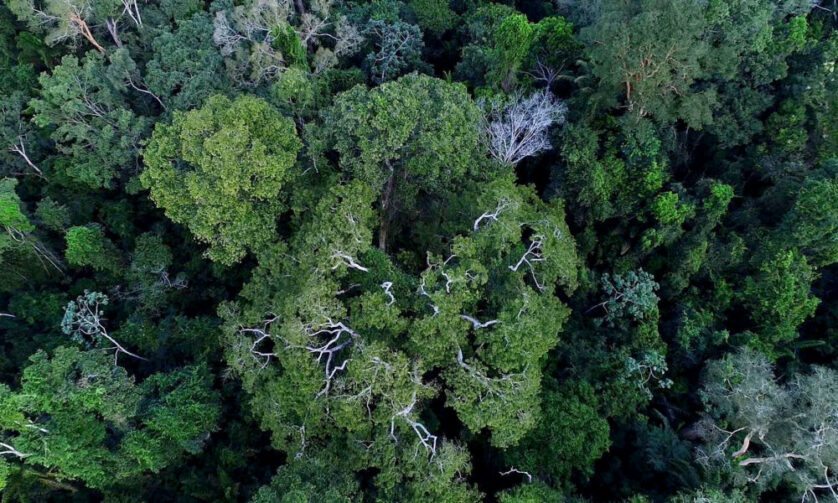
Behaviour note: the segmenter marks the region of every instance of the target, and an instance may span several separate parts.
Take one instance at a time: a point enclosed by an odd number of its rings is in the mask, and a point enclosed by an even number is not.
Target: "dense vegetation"
[[[830,0],[2,0],[0,11],[0,483],[2,501],[501,502],[671,502],[838,501],[838,5]]]

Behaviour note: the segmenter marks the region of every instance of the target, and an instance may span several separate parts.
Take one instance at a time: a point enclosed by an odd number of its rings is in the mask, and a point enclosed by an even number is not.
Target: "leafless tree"
[[[486,105],[485,131],[487,135],[489,152],[494,158],[506,165],[515,165],[523,159],[552,148],[548,136],[549,127],[564,123],[567,107],[547,90],[537,92],[526,98],[519,94],[515,94],[507,101],[493,100]]]
[[[359,30],[346,20],[346,16],[338,16],[331,0],[317,0],[311,3],[311,8],[307,10],[301,1],[281,0],[253,0],[230,10],[216,12],[214,23],[213,40],[224,56],[230,58],[230,67],[236,73],[235,78],[255,86],[264,81],[273,79],[288,68],[290,61],[275,46],[277,30],[290,27],[299,39],[303,49],[316,50],[315,69],[325,69],[337,63],[337,58],[357,51],[362,41]]]

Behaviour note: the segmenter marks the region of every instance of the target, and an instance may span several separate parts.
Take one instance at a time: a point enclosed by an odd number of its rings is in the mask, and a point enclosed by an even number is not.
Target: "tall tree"
[[[170,124],[158,124],[144,152],[145,169],[140,177],[143,185],[150,190],[150,197],[176,222],[185,224],[197,239],[210,245],[206,253],[212,259],[228,265],[240,261],[248,251],[264,247],[272,241],[277,218],[283,210],[283,188],[294,176],[292,169],[301,146],[293,122],[283,116],[264,101],[254,97],[242,96],[233,101],[219,95],[210,98],[204,107],[186,113],[176,112]]]

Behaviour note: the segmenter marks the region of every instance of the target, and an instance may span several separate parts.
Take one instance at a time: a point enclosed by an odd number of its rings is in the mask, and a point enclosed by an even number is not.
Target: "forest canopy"
[[[0,0],[0,499],[4,502],[248,502],[727,503],[838,500],[838,2],[816,0]]]

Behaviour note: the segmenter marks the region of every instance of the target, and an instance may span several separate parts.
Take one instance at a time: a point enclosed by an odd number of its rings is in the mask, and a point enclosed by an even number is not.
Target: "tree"
[[[763,260],[759,265],[757,275],[747,277],[742,295],[743,304],[749,309],[758,333],[748,344],[752,347],[760,350],[770,356],[775,355],[779,345],[792,341],[797,337],[797,327],[812,315],[820,302],[818,298],[811,295],[811,284],[815,278],[815,272],[801,253],[795,249],[787,251],[779,251]]]
[[[504,491],[500,496],[500,503],[564,503],[566,500],[562,493],[541,482],[534,482],[520,485],[510,490]]]
[[[106,51],[94,36],[91,28],[98,24],[104,24],[105,20],[113,22],[109,17],[114,17],[122,3],[111,0],[104,2],[93,2],[89,0],[75,0],[69,1],[47,0],[40,2],[33,0],[12,0],[9,4],[9,8],[15,14],[33,30],[42,32],[46,32],[46,44],[53,45],[66,41],[75,42],[77,37],[82,36],[97,50],[102,54]],[[139,12],[136,3],[125,0],[126,10],[132,14]],[[132,10],[128,11],[127,6],[130,2]]]
[[[652,275],[642,270],[636,271],[630,271],[624,275],[619,274],[612,276],[607,273],[601,277],[601,287],[604,293],[608,296],[606,300],[595,306],[590,310],[600,308],[605,311],[604,322],[613,324],[627,318],[638,321],[642,321],[651,315],[656,317],[658,298],[655,293],[659,288]]]
[[[27,95],[19,91],[14,91],[5,96],[0,101],[0,140],[7,148],[0,150],[0,158],[10,166],[7,174],[16,175],[27,173],[33,173],[39,176],[43,176],[34,146],[35,142],[35,135],[24,111],[28,99]]]
[[[104,325],[104,309],[108,304],[109,299],[106,295],[96,292],[86,292],[75,300],[67,304],[61,326],[63,332],[75,341],[86,345],[90,348],[100,346],[104,343],[109,343],[114,346],[106,349],[114,349],[114,365],[116,365],[119,354],[123,353],[132,358],[146,361],[148,360],[126,349],[108,333]]]
[[[212,42],[213,27],[211,18],[205,13],[199,12],[186,19],[180,21],[175,31],[163,31],[152,40],[152,57],[146,66],[145,79],[149,90],[159,97],[169,110],[187,110],[201,107],[209,97],[215,94],[229,92],[232,86],[224,71],[224,59]]]
[[[570,71],[581,48],[579,43],[574,37],[574,25],[558,15],[542,19],[535,26],[534,40],[525,64],[525,68],[530,77],[537,82],[543,82],[548,90],[559,80],[566,80],[571,76]]]
[[[3,231],[0,236],[0,275],[3,279],[4,288],[7,284],[9,289],[15,288],[22,280],[26,281],[26,272],[32,265],[33,258],[48,271],[63,271],[60,261],[34,234],[35,226],[24,212],[24,206],[15,189],[18,184],[17,180],[10,178],[1,178],[0,183],[0,227]]]
[[[435,34],[440,34],[456,25],[458,16],[450,7],[450,0],[409,0],[408,5],[416,18],[418,24],[422,29],[427,30]]]
[[[620,89],[627,109],[632,113],[642,117],[650,114],[663,121],[683,117],[688,118],[690,127],[699,128],[709,120],[714,93],[692,93],[690,88],[704,73],[710,46],[704,38],[705,23],[701,5],[688,1],[675,2],[652,0],[646,0],[639,2],[605,1],[596,23],[582,30],[582,35],[588,44],[587,54],[593,64],[593,73],[600,81],[601,87],[616,93]],[[691,110],[697,106],[704,107],[702,111]]]
[[[458,65],[458,72],[469,77],[475,86],[487,85],[490,89],[510,92],[517,81],[517,75],[529,53],[536,35],[534,25],[528,22],[526,16],[505,5],[492,3],[476,9],[467,19],[468,32],[472,43],[463,48],[463,59]]]
[[[75,348],[59,347],[51,358],[41,350],[33,356],[24,370],[20,390],[14,391],[4,385],[0,388],[0,422],[5,438],[5,458],[44,471],[44,478],[59,480],[79,480],[91,487],[104,488],[149,472],[156,472],[181,460],[187,454],[200,452],[208,433],[214,429],[219,416],[218,396],[210,388],[209,373],[202,367],[185,368],[168,374],[155,374],[138,386],[124,369],[117,366],[100,350],[80,351]]]
[[[118,298],[137,300],[144,310],[155,311],[160,309],[168,299],[170,293],[185,289],[188,285],[188,281],[182,273],[172,277],[170,270],[173,263],[172,251],[157,234],[146,233],[137,237],[127,277],[128,286],[123,290],[117,290]]]
[[[513,96],[507,104],[496,100],[489,104],[487,113],[488,117],[485,127],[487,132],[490,154],[501,163],[508,165],[515,165],[523,159],[552,148],[548,135],[549,128],[554,125],[560,125],[565,121],[566,106],[546,90],[541,92],[537,92],[526,98],[519,95]]]
[[[838,197],[838,182],[835,178],[829,179],[810,178],[805,181],[798,194],[793,207],[784,217],[778,230],[776,239],[793,243],[800,249],[812,266],[820,268],[838,262],[838,213],[838,209],[834,205]]]
[[[276,219],[284,208],[282,188],[294,177],[292,169],[301,146],[293,122],[283,116],[264,101],[254,97],[242,96],[233,101],[221,96],[213,96],[203,108],[184,113],[176,111],[171,124],[158,124],[144,152],[145,169],[140,178],[145,188],[150,189],[150,197],[176,222],[185,224],[198,240],[209,244],[207,256],[223,264],[232,264],[241,260],[248,250],[258,249],[273,240]]]
[[[119,267],[119,258],[116,254],[114,245],[104,234],[101,227],[97,225],[77,226],[69,228],[65,236],[67,247],[65,251],[65,257],[69,265],[80,267],[90,266],[97,271],[104,271],[117,272]]]
[[[137,160],[140,140],[145,136],[149,123],[147,119],[135,115],[128,104],[125,68],[118,64],[110,64],[102,54],[89,52],[81,62],[75,56],[65,56],[51,74],[42,74],[39,80],[42,89],[40,97],[31,101],[30,105],[34,111],[33,122],[41,127],[52,128],[51,137],[60,153],[68,157],[59,161],[66,175],[70,180],[95,188],[112,188],[114,179],[130,173]]]
[[[398,21],[392,24],[381,20],[371,20],[367,24],[363,33],[372,42],[375,49],[366,56],[365,63],[372,81],[379,84],[397,77],[418,66],[423,46],[421,31],[418,26]]]
[[[834,414],[835,402],[829,390],[838,382],[838,375],[834,370],[815,366],[810,374],[796,376],[790,383],[781,386],[776,380],[771,365],[764,355],[748,350],[744,350],[709,364],[702,393],[709,416],[702,425],[704,446],[698,452],[698,462],[731,474],[735,480],[754,485],[761,490],[784,482],[805,501],[817,501],[819,496],[834,494],[836,483],[834,477],[838,462],[838,451],[834,448],[838,427]]]
[[[387,249],[389,232],[397,222],[398,214],[413,212],[419,193],[450,190],[455,183],[461,184],[463,177],[475,178],[479,176],[476,159],[480,150],[479,110],[469,97],[463,86],[420,75],[412,74],[369,90],[360,85],[338,96],[333,106],[322,112],[322,124],[309,129],[314,156],[327,150],[335,150],[339,156],[339,167],[346,175],[380,189],[380,225],[378,245],[383,250]]]
[[[316,73],[336,66],[339,58],[352,55],[358,50],[362,41],[360,30],[352,24],[329,2],[313,2],[310,10],[301,9],[302,1],[294,8],[289,1],[267,0],[249,2],[231,9],[217,11],[214,23],[213,39],[227,59],[227,64],[232,80],[255,86],[265,81],[271,81],[287,69],[293,67],[308,69],[312,66]],[[310,65],[308,51],[314,52]]]
[[[593,472],[593,464],[610,447],[609,428],[608,422],[600,415],[597,397],[592,387],[585,382],[556,384],[551,382],[542,390],[542,418],[535,429],[527,435],[519,446],[507,452],[504,457],[509,465],[539,478],[547,477],[559,483],[566,482],[575,471],[589,477]]]

